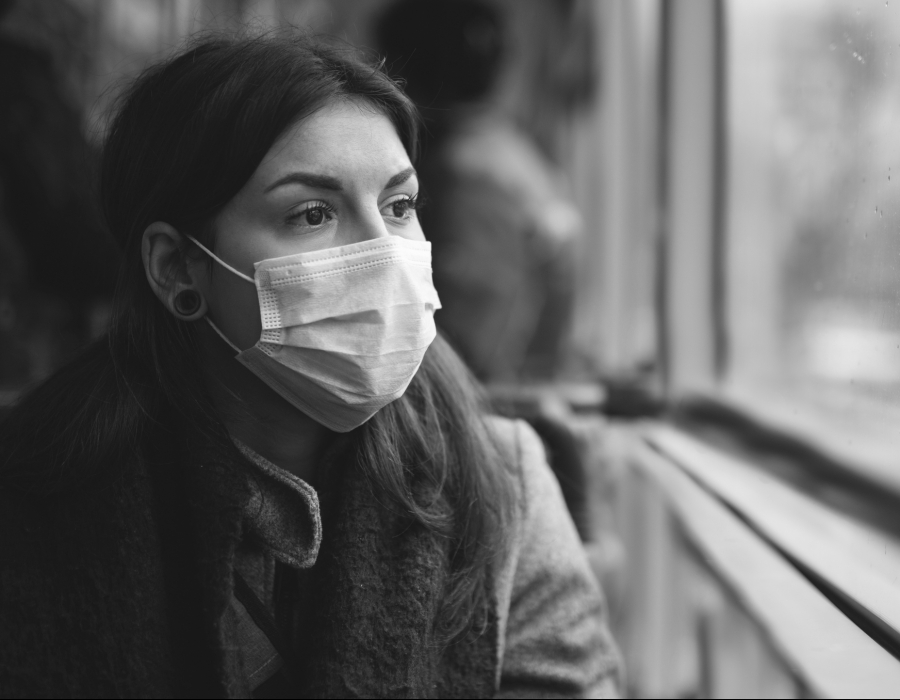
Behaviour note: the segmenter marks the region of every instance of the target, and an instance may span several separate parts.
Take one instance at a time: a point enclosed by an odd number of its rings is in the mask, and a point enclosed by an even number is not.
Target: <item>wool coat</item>
[[[234,560],[243,532],[241,519],[251,495],[247,465],[235,449],[233,461],[182,441],[153,441],[114,472],[62,493],[0,487],[0,697],[250,697],[232,610]],[[371,496],[367,480],[351,466],[333,470],[318,559],[312,568],[306,641],[298,654],[304,697],[569,697],[616,693],[618,659],[604,623],[600,590],[591,576],[536,436],[523,424],[497,420],[492,424],[499,443],[519,470],[516,516],[508,556],[492,573],[489,594],[494,606],[484,622],[446,648],[432,634],[449,565],[445,544],[420,527],[398,527],[397,516]]]

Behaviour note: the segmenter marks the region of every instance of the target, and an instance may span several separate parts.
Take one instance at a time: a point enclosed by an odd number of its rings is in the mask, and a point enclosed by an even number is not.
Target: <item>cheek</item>
[[[411,234],[407,237],[413,240],[424,241],[427,239],[424,233],[420,222],[417,218],[413,227],[412,228]]]
[[[420,218],[416,217],[405,225],[401,226],[389,226],[388,228],[391,234],[410,240],[421,241],[426,241],[427,237],[422,230]]]
[[[243,351],[251,347],[259,340],[261,331],[260,309],[256,289],[254,285],[222,269],[214,269],[210,279],[208,303],[212,320],[231,342]]]

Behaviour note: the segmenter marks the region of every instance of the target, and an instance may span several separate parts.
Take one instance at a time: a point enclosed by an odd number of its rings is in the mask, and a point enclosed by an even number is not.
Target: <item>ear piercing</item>
[[[191,316],[197,312],[201,307],[202,299],[199,293],[191,289],[186,289],[179,292],[174,298],[173,305],[177,313],[182,316],[187,317]]]

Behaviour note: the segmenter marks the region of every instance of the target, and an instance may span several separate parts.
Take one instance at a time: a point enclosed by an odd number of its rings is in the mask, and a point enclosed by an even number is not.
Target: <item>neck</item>
[[[294,407],[272,390],[235,359],[234,352],[204,322],[202,334],[207,386],[230,435],[273,463],[315,486],[315,474],[323,454],[334,438],[336,434]]]

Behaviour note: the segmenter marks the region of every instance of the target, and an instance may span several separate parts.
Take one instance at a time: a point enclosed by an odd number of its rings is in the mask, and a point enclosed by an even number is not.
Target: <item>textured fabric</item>
[[[230,610],[231,554],[240,539],[241,509],[248,496],[245,477],[226,463],[193,450],[175,434],[160,430],[147,436],[142,456],[60,495],[43,494],[41,482],[30,483],[25,494],[0,483],[0,649],[0,689],[5,697],[243,697],[248,695],[233,644],[235,619]]]
[[[287,471],[276,466],[237,440],[236,445],[241,452],[258,470],[258,474],[250,473],[251,497],[244,510],[244,524],[249,536],[266,552],[279,561],[296,568],[309,568],[315,563],[322,540],[322,527],[318,496],[313,488],[303,480]]]
[[[236,551],[235,567],[272,615],[276,614],[274,597],[276,562],[298,569],[307,569],[315,564],[321,543],[321,517],[318,497],[315,490],[302,479],[275,465],[239,441],[235,441],[236,446],[258,471],[249,473],[252,495],[244,510],[245,537]],[[255,691],[279,671],[284,663],[272,643],[254,622],[246,609],[237,599],[233,597],[232,604],[238,619],[236,644],[240,650],[249,689]],[[279,620],[289,629],[288,638],[298,640],[304,631],[296,628],[295,620]]]
[[[242,603],[234,598],[231,605],[237,618],[235,644],[239,648],[248,689],[253,692],[278,672],[284,665],[283,660],[266,635],[254,622],[251,616]]]
[[[161,544],[156,529],[134,526],[134,522],[151,523],[153,505],[147,475],[131,469],[127,475],[137,489],[114,488],[77,494],[75,498],[53,497],[38,499],[0,491],[0,694],[4,697],[174,697],[176,689],[176,658],[166,641],[171,634],[163,574],[158,564]]]
[[[234,601],[231,576],[254,527],[285,521],[267,518],[249,521],[256,495],[250,467],[235,451],[234,460],[169,433],[149,436],[143,455],[108,479],[58,497],[0,489],[0,693],[16,697],[250,697],[255,669],[243,645],[245,621]],[[511,551],[496,579],[497,604],[484,634],[471,634],[439,654],[431,629],[440,604],[448,558],[443,543],[378,504],[361,475],[338,453],[320,488],[322,539],[314,567],[298,571],[295,589],[302,592],[299,654],[305,695],[313,697],[491,697],[500,681],[502,694],[535,697],[584,697],[615,684],[615,655],[602,619],[602,601],[536,437],[524,423],[494,422],[501,448],[521,464],[520,514]],[[279,551],[297,560],[304,558],[270,538],[263,536],[255,546],[263,561]],[[271,579],[263,564],[260,585]]]
[[[300,657],[307,663],[301,675],[309,680],[309,694],[316,697],[449,697],[472,698],[493,696],[496,667],[497,620],[488,618],[483,634],[473,630],[441,652],[433,631],[449,569],[449,555],[443,541],[380,505],[372,498],[364,479],[347,478],[350,472],[326,485],[322,501],[335,503],[331,512],[326,510],[323,519],[324,536],[318,564],[310,571],[314,598],[320,602],[309,609],[308,631]]]
[[[621,686],[619,655],[607,628],[603,596],[591,569],[573,522],[566,509],[559,486],[547,463],[541,441],[525,422],[494,421],[494,430],[504,444],[517,451],[517,461],[521,466],[520,515],[510,552],[499,572],[497,586],[499,621],[500,659],[499,697],[523,698],[617,697]]]
[[[0,487],[0,649],[0,690],[10,697],[251,697],[248,674],[239,643],[242,619],[233,603],[232,578],[236,555],[246,533],[243,516],[253,497],[247,465],[234,448],[196,446],[173,432],[147,436],[143,457],[102,480],[56,498],[42,498],[36,483],[28,495]],[[492,695],[496,668],[496,624],[489,620],[484,635],[472,633],[442,653],[431,633],[447,572],[446,544],[379,505],[353,461],[340,454],[327,471],[322,502],[333,505],[323,516],[323,537],[318,560],[299,589],[305,591],[301,669],[294,674],[305,681],[304,695],[315,697],[487,697]]]
[[[542,443],[527,424],[496,419],[490,423],[501,450],[512,457],[520,470],[518,501],[520,508],[509,552],[496,573],[496,614],[498,621],[498,683],[502,697],[608,697],[616,695],[619,682],[617,653],[604,624],[603,600],[561,496],[555,477],[547,466]],[[274,549],[283,553],[278,559],[286,563],[314,559],[317,553],[309,548],[309,538],[296,537],[296,525],[318,519],[319,501],[311,487],[242,445],[242,452],[260,470],[259,495],[285,510],[277,517],[258,518],[252,506],[246,517],[260,542],[278,543]],[[262,600],[270,603],[274,566],[265,557],[244,554],[242,572],[257,581],[256,593]],[[258,629],[247,636],[247,655],[273,672],[278,666],[275,648],[258,638]],[[249,684],[254,688],[269,676],[262,674]],[[290,491],[280,492],[285,485]]]

